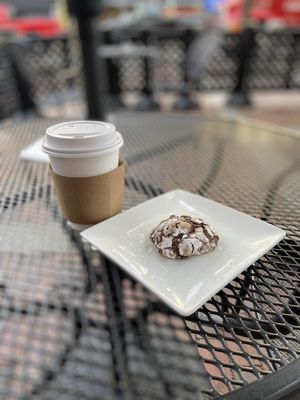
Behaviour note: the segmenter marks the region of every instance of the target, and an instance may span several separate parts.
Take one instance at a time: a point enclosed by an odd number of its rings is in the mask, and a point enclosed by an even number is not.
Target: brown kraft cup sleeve
[[[119,167],[107,173],[98,176],[78,178],[62,176],[54,173],[50,165],[50,170],[61,210],[64,217],[73,223],[91,225],[102,221],[122,211],[124,188],[125,166],[124,161],[120,161]]]

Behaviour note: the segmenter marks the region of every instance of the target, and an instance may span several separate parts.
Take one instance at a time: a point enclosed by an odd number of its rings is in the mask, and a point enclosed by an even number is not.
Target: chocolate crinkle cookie
[[[159,251],[159,253],[168,258],[183,258],[195,255],[200,255],[214,250],[218,244],[219,238],[218,236],[206,222],[198,218],[184,215],[180,216],[170,215],[170,217],[160,222],[157,227],[154,228],[150,235],[150,238]]]

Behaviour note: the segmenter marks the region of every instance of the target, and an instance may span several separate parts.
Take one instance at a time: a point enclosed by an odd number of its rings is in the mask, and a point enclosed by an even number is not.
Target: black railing
[[[96,52],[99,69],[95,68],[95,75],[102,81],[100,91],[104,108],[126,107],[127,103],[122,102],[124,94],[131,93],[137,94],[140,99],[135,107],[139,110],[156,109],[160,106],[155,99],[155,93],[174,93],[177,100],[174,104],[175,108],[187,109],[198,106],[191,99],[191,94],[216,91],[228,92],[229,102],[234,105],[249,105],[251,91],[282,89],[288,90],[300,88],[300,30],[269,32],[262,29],[248,29],[240,34],[230,34],[215,30],[202,31],[192,30],[177,25],[153,26],[99,31],[97,38],[98,47]],[[82,53],[77,39],[65,37],[48,40],[33,39],[25,42],[24,58],[27,69],[25,95],[30,92],[34,102],[42,112],[55,109],[54,116],[64,116],[67,112],[84,116],[84,96],[87,79],[82,77],[82,64],[89,65],[88,59],[82,63]],[[3,90],[12,99],[13,105],[5,108],[4,116],[15,110],[22,86],[14,73],[10,86],[10,92]],[[0,51],[0,86],[7,86],[7,76],[11,63],[6,51]],[[90,92],[88,103],[96,103],[90,99],[96,96]],[[104,71],[100,67],[101,61],[104,65]],[[93,88],[90,81],[88,87]],[[90,104],[88,110],[94,105]]]

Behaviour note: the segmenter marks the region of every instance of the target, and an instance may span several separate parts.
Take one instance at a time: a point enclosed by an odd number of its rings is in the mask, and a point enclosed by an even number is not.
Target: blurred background
[[[57,118],[101,118],[104,113],[119,110],[178,112],[225,116],[237,118],[251,118],[282,125],[294,130],[300,129],[300,62],[300,0],[116,0],[88,1],[81,7],[79,1],[51,0],[0,0],[0,119],[34,114]],[[76,18],[70,17],[70,8]],[[92,103],[97,103],[96,110]]]

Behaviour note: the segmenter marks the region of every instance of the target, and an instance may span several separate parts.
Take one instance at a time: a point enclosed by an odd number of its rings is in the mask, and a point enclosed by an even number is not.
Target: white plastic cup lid
[[[121,134],[117,132],[115,126],[109,123],[97,121],[73,121],[52,125],[47,129],[42,146],[44,152],[51,156],[72,158],[77,157],[87,157],[110,153],[119,149],[123,144],[123,140]]]

